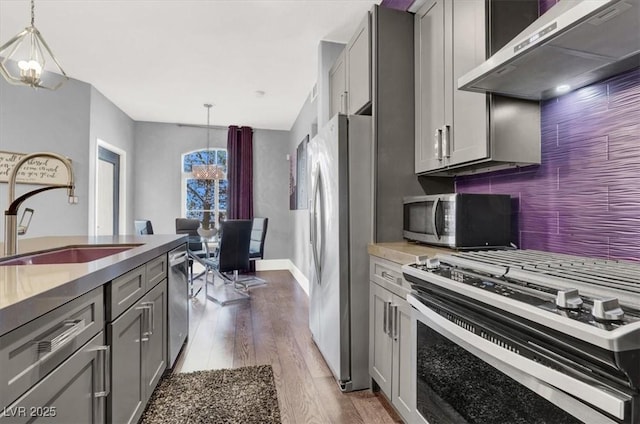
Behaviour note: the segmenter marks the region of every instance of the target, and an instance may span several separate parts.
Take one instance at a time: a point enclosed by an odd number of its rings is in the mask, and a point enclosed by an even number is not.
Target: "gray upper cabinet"
[[[371,32],[370,15],[368,12],[360,24],[354,35],[346,47],[347,79],[347,114],[356,114],[368,106],[371,101]]]
[[[442,127],[445,121],[445,114],[444,107],[445,95],[444,14],[444,0],[437,0],[424,5],[416,14],[414,27],[416,52],[415,58],[416,64],[416,121],[416,138],[415,169],[417,173],[444,167],[446,163],[441,150],[442,138]]]
[[[461,91],[456,88],[458,78],[481,63],[497,49],[496,40],[506,39],[495,34],[501,29],[512,32],[525,27],[533,15],[521,14],[512,22],[500,22],[499,15],[492,14],[493,2],[476,2],[461,0],[428,0],[415,15],[415,76],[416,90],[415,173],[450,176],[540,163],[540,131],[539,106],[537,102],[513,100],[491,95]],[[514,7],[531,8],[532,3],[528,1],[514,2]]]
[[[346,113],[346,97],[347,93],[346,80],[346,70],[347,68],[345,58],[345,50],[339,56],[329,72],[330,107],[330,116],[332,117],[338,113]]]

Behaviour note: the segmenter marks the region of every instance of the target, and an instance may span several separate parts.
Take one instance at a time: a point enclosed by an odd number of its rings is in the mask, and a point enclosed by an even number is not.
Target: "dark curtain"
[[[227,213],[228,219],[253,219],[253,197],[252,134],[253,132],[251,127],[244,127],[230,126],[228,132],[228,140],[227,144],[228,160],[227,172],[228,186],[228,208]]]

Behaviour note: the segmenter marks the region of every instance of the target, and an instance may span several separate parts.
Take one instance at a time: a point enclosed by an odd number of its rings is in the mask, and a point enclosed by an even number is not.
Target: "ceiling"
[[[213,125],[247,125],[256,128],[289,130],[316,80],[318,43],[321,39],[346,43],[367,10],[381,0],[227,0],[35,0],[35,24],[68,75],[92,85],[136,121],[206,124],[206,112],[203,103],[214,103],[210,119]],[[0,45],[29,24],[30,10],[29,0],[0,0]]]

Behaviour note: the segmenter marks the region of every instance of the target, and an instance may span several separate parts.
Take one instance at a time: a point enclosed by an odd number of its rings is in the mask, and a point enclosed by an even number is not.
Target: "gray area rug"
[[[280,414],[272,368],[269,364],[232,369],[213,370],[174,374],[164,377],[154,392],[141,420],[142,424],[197,423],[281,423]]]

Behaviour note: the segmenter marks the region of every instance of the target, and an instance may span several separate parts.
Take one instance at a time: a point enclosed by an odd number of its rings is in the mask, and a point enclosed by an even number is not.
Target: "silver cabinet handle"
[[[146,343],[149,339],[149,312],[148,314],[149,309],[150,309],[148,305],[142,304],[141,305],[141,306],[136,307],[136,310],[138,310],[142,311],[142,322],[143,320],[142,336],[141,341]]]
[[[108,396],[111,390],[111,380],[110,376],[111,372],[111,348],[108,344],[104,346],[100,346],[94,349],[96,351],[100,353],[102,358],[101,360],[102,370],[102,378],[101,380],[103,383],[102,391],[95,392],[93,397],[97,398],[104,397]]]
[[[442,152],[443,157],[448,158],[450,157],[450,136],[451,136],[450,132],[451,126],[449,125],[445,125],[444,127],[442,139],[442,146],[443,154]]]
[[[384,333],[388,335],[388,302],[385,302],[384,304],[383,319],[383,325]]]
[[[398,306],[394,304],[393,309],[393,333],[392,337],[394,341],[398,341]]]
[[[394,307],[391,302],[388,302],[389,314],[389,327],[388,332],[387,334],[393,339],[394,318],[393,313],[393,309]]]
[[[348,113],[348,91],[344,91],[341,95],[341,113],[346,114]]]
[[[435,159],[441,161],[442,159],[442,129],[438,128],[435,132],[434,137],[435,138],[434,145],[434,155]]]
[[[382,271],[381,276],[386,280],[390,282],[395,284],[396,282],[396,278],[391,274],[385,271]]]
[[[148,308],[150,313],[149,312],[148,323],[148,328],[147,326],[148,332],[147,330],[148,335],[152,335],[155,328],[154,316],[155,310],[155,303],[153,302],[144,302],[140,305],[142,305]]]
[[[101,390],[94,392],[95,411],[94,416],[95,422],[102,422],[106,413],[106,399],[111,391],[111,347],[107,345],[96,347],[90,350],[97,352],[96,358],[100,358],[97,366],[99,366],[102,372],[100,380],[102,384]],[[104,399],[104,402],[103,402],[99,399]],[[100,407],[100,403],[102,403],[102,407]]]
[[[76,320],[65,320],[62,324],[60,328],[67,328],[62,332],[49,340],[43,340],[35,341],[38,353],[53,353],[72,340],[84,330],[85,326],[85,319],[78,319]]]

